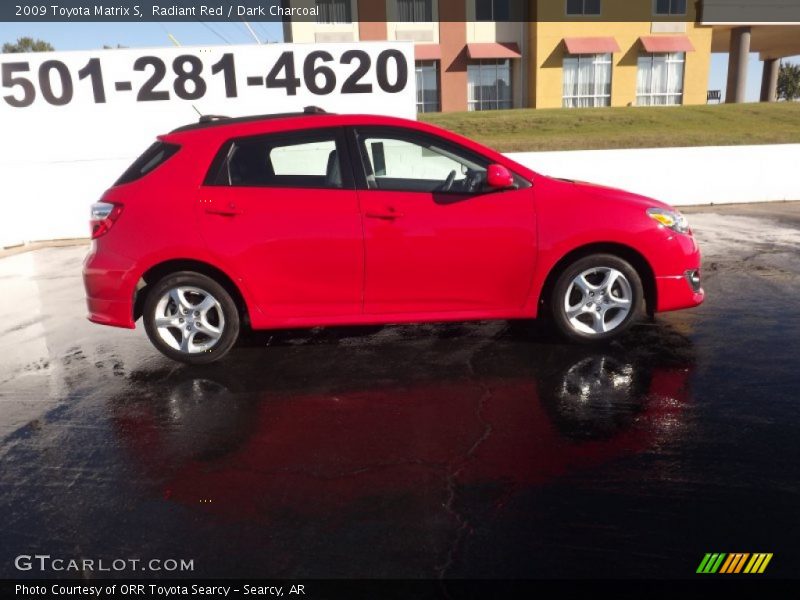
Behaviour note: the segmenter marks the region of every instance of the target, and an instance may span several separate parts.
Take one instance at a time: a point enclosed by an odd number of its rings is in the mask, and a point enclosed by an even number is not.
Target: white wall
[[[92,203],[98,201],[103,193],[123,172],[137,155],[120,159],[104,159],[46,162],[22,162],[14,163],[0,162],[0,211],[2,215],[0,225],[0,248],[16,245],[26,242],[57,239],[84,238],[89,236],[89,208]]]
[[[654,198],[678,206],[698,205],[714,203],[736,203],[787,200],[800,200],[800,178],[797,171],[800,160],[800,144],[773,145],[613,150],[511,153],[509,157],[542,174],[585,181],[623,189]]]

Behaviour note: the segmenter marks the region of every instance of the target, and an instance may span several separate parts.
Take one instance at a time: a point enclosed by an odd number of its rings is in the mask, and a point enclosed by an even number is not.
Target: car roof
[[[256,115],[237,117],[231,117],[220,115],[201,115],[198,122],[179,127],[171,131],[170,133],[199,130],[211,127],[230,125],[266,120],[315,115],[327,115],[331,114],[316,106],[307,106],[300,112],[292,112]]]
[[[210,115],[201,117],[199,122],[179,127],[164,135],[159,136],[160,140],[180,144],[200,142],[218,143],[222,140],[297,130],[359,125],[376,125],[393,126],[426,131],[449,137],[461,137],[434,126],[407,119],[369,114],[342,114],[328,113],[314,107],[310,107],[301,112],[256,115],[230,118],[222,116]]]

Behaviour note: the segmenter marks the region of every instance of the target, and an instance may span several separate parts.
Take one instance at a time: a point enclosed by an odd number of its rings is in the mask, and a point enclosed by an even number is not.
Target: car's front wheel
[[[198,273],[185,271],[169,275],[154,284],[145,301],[143,318],[146,332],[153,345],[168,358],[191,364],[206,364],[218,360],[228,353],[238,339],[240,324],[239,313],[235,303],[228,292],[218,283],[209,277]]]
[[[631,325],[643,305],[643,287],[638,272],[626,261],[611,254],[596,254],[579,259],[564,270],[555,281],[548,303],[553,323],[560,334],[573,341],[586,342],[606,340],[622,333]]]

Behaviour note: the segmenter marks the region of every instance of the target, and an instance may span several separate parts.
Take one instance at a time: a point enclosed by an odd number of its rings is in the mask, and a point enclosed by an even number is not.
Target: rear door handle
[[[235,216],[240,215],[244,212],[239,208],[232,202],[226,206],[222,206],[209,203],[206,207],[205,210],[206,213],[219,215],[224,216]]]

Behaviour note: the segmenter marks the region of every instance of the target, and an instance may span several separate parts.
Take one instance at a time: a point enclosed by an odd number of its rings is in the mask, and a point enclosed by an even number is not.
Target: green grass
[[[502,152],[549,150],[562,150],[762,144],[800,143],[800,103],[784,103],[663,107],[633,107],[586,109],[522,109],[497,111],[421,114],[420,120],[457,132]]]

